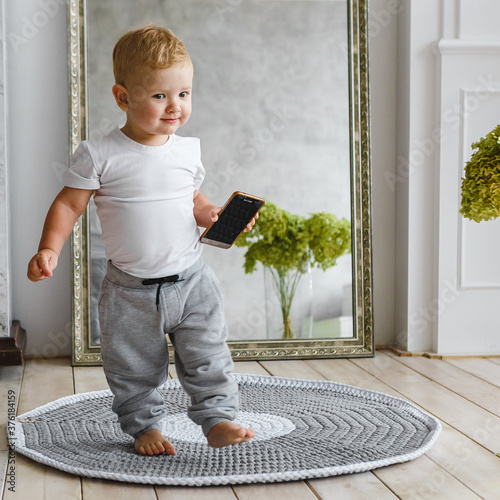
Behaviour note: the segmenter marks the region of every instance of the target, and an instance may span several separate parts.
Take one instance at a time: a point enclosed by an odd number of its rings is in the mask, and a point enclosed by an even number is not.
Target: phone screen
[[[264,203],[264,201],[258,198],[243,194],[235,194],[221,212],[218,219],[203,235],[201,241],[205,243],[214,244],[219,241],[222,245],[216,245],[227,247],[231,246],[246,226],[257,213]]]

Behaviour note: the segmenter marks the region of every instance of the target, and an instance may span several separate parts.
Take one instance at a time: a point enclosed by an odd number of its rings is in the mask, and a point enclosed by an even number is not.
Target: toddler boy
[[[159,421],[165,416],[164,400],[157,388],[167,380],[168,352],[165,336],[168,332],[175,351],[175,365],[179,380],[191,399],[188,416],[201,427],[211,447],[221,447],[248,441],[255,435],[254,431],[234,424],[238,406],[238,388],[231,375],[233,364],[226,341],[227,333],[223,308],[223,292],[213,272],[202,260],[198,226],[205,227],[215,220],[220,209],[199,192],[205,172],[200,159],[199,139],[178,136],[174,133],[190,118],[193,71],[191,60],[182,42],[168,29],[150,25],[127,33],[120,38],[113,51],[113,66],[115,81],[112,91],[117,104],[126,114],[126,123],[121,129],[117,127],[105,137],[82,142],[73,155],[64,179],[65,186],[55,199],[47,215],[38,251],[28,264],[28,278],[35,282],[51,277],[64,243],[94,193],[108,262],[107,271],[99,296],[99,313],[103,367],[114,398],[113,409],[124,432],[134,437],[136,451],[142,455],[175,454],[174,446],[161,434]],[[249,231],[256,220],[252,220],[244,231]]]

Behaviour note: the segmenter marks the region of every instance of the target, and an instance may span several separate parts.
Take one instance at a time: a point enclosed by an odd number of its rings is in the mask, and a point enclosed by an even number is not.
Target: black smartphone
[[[264,204],[264,199],[241,192],[234,192],[218,214],[218,220],[210,225],[199,238],[202,243],[226,249],[231,247],[250,221],[254,218]]]

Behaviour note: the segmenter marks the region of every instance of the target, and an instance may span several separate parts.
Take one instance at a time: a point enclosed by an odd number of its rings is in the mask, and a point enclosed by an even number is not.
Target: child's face
[[[189,61],[175,64],[167,69],[147,70],[139,72],[126,82],[126,88],[116,84],[113,89],[118,105],[127,113],[127,122],[122,131],[132,139],[143,144],[152,145],[159,145],[164,143],[168,140],[168,136],[176,132],[178,128],[185,124],[191,115],[191,101],[193,74],[193,66]],[[116,94],[115,87],[119,88]]]

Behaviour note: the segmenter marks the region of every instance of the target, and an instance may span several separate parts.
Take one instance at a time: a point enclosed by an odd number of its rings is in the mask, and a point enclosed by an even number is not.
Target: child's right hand
[[[28,265],[28,269],[27,276],[31,281],[36,282],[50,277],[53,275],[52,271],[57,267],[58,255],[53,250],[47,249],[42,249],[31,259]]]

